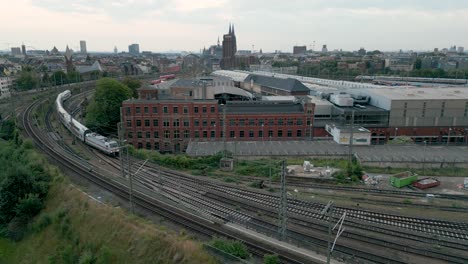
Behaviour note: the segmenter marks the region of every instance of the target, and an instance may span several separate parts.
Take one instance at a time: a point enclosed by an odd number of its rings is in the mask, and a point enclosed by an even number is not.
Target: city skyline
[[[342,0],[326,1],[322,0],[310,1],[297,1],[285,3],[278,1],[260,1],[250,2],[244,1],[214,0],[186,1],[182,0],[168,1],[147,0],[141,1],[128,0],[124,1],[68,1],[48,0],[37,3],[26,0],[19,0],[8,4],[9,11],[0,18],[3,25],[15,25],[4,28],[4,33],[0,40],[0,50],[8,50],[24,43],[30,49],[50,49],[54,46],[63,51],[67,45],[79,52],[79,40],[86,40],[88,51],[99,51],[112,52],[115,45],[120,50],[125,50],[132,43],[139,43],[141,51],[197,51],[214,43],[226,32],[229,22],[235,23],[239,50],[261,49],[265,52],[280,50],[284,52],[292,52],[293,45],[306,45],[309,50],[315,41],[315,51],[320,50],[323,44],[327,44],[329,50],[341,49],[352,51],[364,47],[368,50],[378,49],[383,51],[410,50],[431,50],[435,48],[447,48],[453,45],[468,46],[468,37],[464,33],[464,25],[468,24],[468,3],[451,0],[441,3],[437,1],[377,1],[367,0],[350,2]]]

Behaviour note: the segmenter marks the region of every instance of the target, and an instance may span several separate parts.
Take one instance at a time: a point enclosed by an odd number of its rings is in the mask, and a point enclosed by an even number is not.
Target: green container
[[[403,172],[401,173],[395,174],[390,177],[390,184],[395,187],[400,188],[411,184],[416,181],[418,180],[417,175],[410,172]]]

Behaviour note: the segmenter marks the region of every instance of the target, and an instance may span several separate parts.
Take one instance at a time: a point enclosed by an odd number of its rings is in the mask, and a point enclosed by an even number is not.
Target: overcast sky
[[[292,51],[293,45],[307,45],[310,49],[315,40],[315,50],[320,49],[322,44],[327,44],[329,49],[357,50],[361,47],[371,50],[377,49],[384,50],[431,50],[435,47],[443,48],[452,45],[468,47],[468,1],[462,0],[271,0],[103,0],[0,0],[1,13],[0,20],[2,27],[0,37],[0,51],[13,46],[19,46],[22,42],[37,49],[50,49],[55,45],[60,50],[64,50],[67,44],[74,49],[78,49],[80,40],[86,40],[89,51],[112,51],[115,45],[121,51],[128,51],[128,45],[132,43],[140,43],[140,50],[161,51],[178,50],[195,51],[216,43],[217,38],[227,33],[229,22],[235,23],[238,49],[253,49]]]

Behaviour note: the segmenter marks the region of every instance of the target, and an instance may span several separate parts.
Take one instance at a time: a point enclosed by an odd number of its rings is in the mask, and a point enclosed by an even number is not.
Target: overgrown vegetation
[[[220,250],[242,259],[247,259],[251,256],[248,252],[247,248],[244,244],[239,241],[229,240],[218,238],[214,238],[211,242],[210,244],[214,247]]]
[[[268,255],[264,255],[263,262],[265,264],[280,264],[280,260],[278,256],[279,255],[272,255],[266,254]]]
[[[149,151],[142,149],[136,149],[130,146],[129,149],[130,154],[138,158],[143,159],[148,159],[155,163],[169,168],[186,170],[191,171],[192,174],[197,175],[207,175],[211,172],[219,167],[220,161],[223,158],[222,153],[218,153],[215,155],[203,157],[190,157],[186,155],[181,155],[161,154],[157,152],[153,151]]]
[[[445,176],[462,177],[468,175],[468,168],[463,168],[452,166],[445,167],[441,168],[410,168],[388,167],[377,167],[363,166],[363,170],[369,173],[395,174],[404,171],[411,170],[411,172],[415,173],[422,176]],[[421,167],[424,165],[420,165]],[[450,165],[452,164],[447,164]]]
[[[50,182],[53,177],[53,173],[46,165],[45,160],[34,151],[32,142],[28,140],[23,142],[19,137],[18,132],[15,128],[14,122],[8,121],[4,121],[0,133],[1,137],[9,141],[0,141],[0,235],[15,240],[19,240],[25,235],[27,225],[36,214],[40,212],[44,205],[44,200],[48,192]]]

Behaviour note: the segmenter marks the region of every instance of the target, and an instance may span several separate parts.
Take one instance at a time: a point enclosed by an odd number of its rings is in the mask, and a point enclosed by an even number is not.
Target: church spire
[[[229,25],[229,30],[228,34],[231,34],[232,33],[231,24],[230,22]]]
[[[235,35],[234,26],[234,24],[232,24],[232,30],[231,31],[232,35]]]
[[[217,45],[220,46],[220,40],[218,35],[218,38]]]

